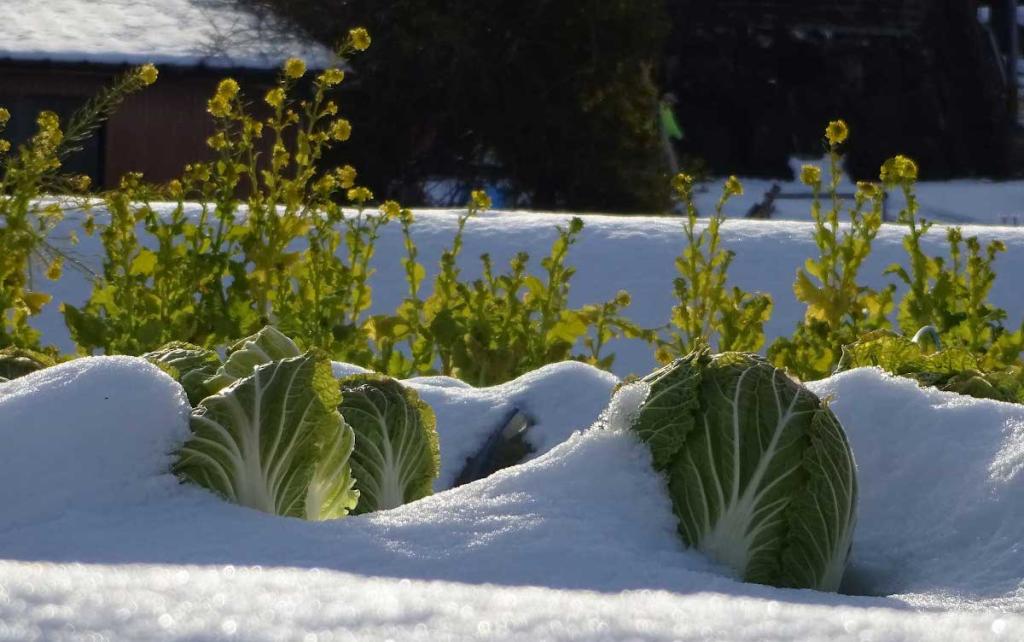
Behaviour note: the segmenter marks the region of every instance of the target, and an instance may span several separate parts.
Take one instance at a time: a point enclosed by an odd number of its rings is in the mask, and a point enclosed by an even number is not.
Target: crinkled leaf
[[[667,467],[685,442],[689,432],[695,427],[695,417],[699,407],[698,396],[701,378],[701,368],[710,359],[708,351],[699,351],[678,359],[643,378],[640,383],[647,385],[649,390],[647,397],[640,407],[633,428],[640,438],[650,446],[655,468],[661,471]]]
[[[837,591],[847,561],[854,523],[857,491],[853,458],[838,420],[815,395],[759,356],[731,352],[710,357],[705,353],[696,353],[655,373],[662,379],[680,375],[686,381],[696,380],[696,405],[687,396],[676,414],[689,417],[666,424],[666,431],[676,431],[674,437],[658,436],[679,444],[666,469],[670,492],[684,541],[735,570],[745,580],[779,586]],[[633,429],[651,431],[642,423],[647,408],[643,406]],[[645,405],[657,400],[652,393]]]
[[[239,379],[250,375],[256,366],[296,356],[302,353],[292,340],[272,326],[266,326],[257,333],[234,344],[228,351],[228,358],[215,374],[205,382],[210,391],[217,391]]]
[[[182,385],[191,404],[195,406],[212,391],[206,386],[206,381],[217,373],[222,364],[217,352],[184,342],[173,342],[155,351],[143,355],[144,358],[157,365],[163,367]]]
[[[362,513],[393,508],[432,494],[433,483],[439,473],[440,456],[435,417],[432,410],[415,392],[393,379],[379,375],[367,374],[348,377],[341,380],[342,394],[341,413],[354,430],[356,437],[352,466],[361,500],[355,512]]]
[[[353,437],[350,428],[337,410],[340,393],[327,356],[309,353],[305,355],[257,366],[251,375],[201,401],[191,416],[192,436],[181,449],[174,470],[181,477],[211,490],[233,502],[272,514],[312,519],[340,517],[355,505],[358,495],[353,489],[348,460]]]

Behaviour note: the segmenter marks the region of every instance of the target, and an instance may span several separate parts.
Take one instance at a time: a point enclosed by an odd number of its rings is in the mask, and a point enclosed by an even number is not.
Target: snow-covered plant
[[[182,478],[211,490],[232,502],[271,514],[317,520],[343,517],[356,505],[358,498],[349,462],[354,442],[353,432],[337,409],[341,396],[337,381],[332,377],[330,361],[322,353],[307,354],[256,366],[252,373],[217,393],[202,400],[191,415],[191,436],[180,450],[173,470]]]
[[[720,229],[724,219],[723,209],[729,199],[743,193],[743,187],[736,177],[730,177],[725,184],[714,214],[701,231],[697,231],[698,214],[693,197],[694,178],[686,174],[678,174],[672,183],[676,198],[685,210],[684,230],[686,245],[674,262],[679,275],[673,282],[678,303],[672,310],[672,321],[663,337],[658,340],[656,355],[662,364],[704,346],[715,345],[721,351],[745,350],[756,351],[764,344],[764,324],[771,315],[772,300],[769,295],[761,293],[752,294],[734,286],[731,290],[727,287],[728,271],[735,253],[720,246]]]
[[[707,349],[682,357],[621,391],[642,400],[635,412],[625,414],[638,437],[650,447],[654,468],[665,475],[682,537],[686,543],[733,569],[743,580],[777,586],[837,591],[849,556],[855,520],[857,489],[855,464],[843,429],[834,414],[810,391],[757,355],[738,353],[711,354]]]
[[[215,391],[210,388],[207,383],[223,366],[217,352],[182,342],[173,342],[158,350],[144,354],[143,357],[163,369],[182,385],[191,404],[195,406],[210,393]]]
[[[415,392],[389,377],[368,374],[348,377],[341,381],[342,401],[339,409],[355,433],[355,449],[352,455],[352,468],[360,498],[356,512],[361,513],[390,509],[416,500],[431,494],[434,481],[439,473],[440,459],[435,417],[431,407],[421,400]]]
[[[883,330],[867,334],[857,341],[844,347],[843,356],[838,367],[839,371],[862,367],[878,367],[892,374],[914,379],[921,385],[975,397],[1010,402],[1024,403],[1024,367],[1018,362],[1014,365],[990,367],[985,355],[957,345],[943,346],[938,334],[932,341],[934,348],[902,335]]]

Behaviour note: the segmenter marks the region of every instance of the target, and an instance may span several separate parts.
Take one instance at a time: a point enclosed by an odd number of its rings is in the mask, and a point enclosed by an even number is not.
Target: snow
[[[616,379],[581,364],[555,364],[497,388],[472,389],[438,377],[409,381],[437,410],[444,471],[454,471],[465,457],[451,439],[479,440],[504,405],[529,409],[545,451],[532,460],[471,484],[451,489],[391,511],[317,524],[275,517],[224,503],[201,489],[175,483],[166,473],[170,452],[184,439],[185,403],[182,391],[165,374],[137,359],[118,357],[67,362],[0,387],[0,639],[541,640],[959,640],[1020,639],[1024,634],[1024,512],[1024,407],[929,390],[871,369],[856,370],[811,385],[818,394],[827,396],[848,432],[860,473],[860,513],[846,589],[861,595],[836,595],[744,584],[680,543],[664,481],[651,469],[648,451],[628,433],[598,418]]]
[[[673,262],[684,246],[680,219],[671,217],[590,215],[583,215],[585,226],[577,244],[570,250],[568,262],[578,270],[571,284],[570,305],[577,306],[609,300],[620,290],[628,290],[633,300],[625,315],[645,327],[658,327],[668,323],[675,300],[671,284],[677,275]],[[797,269],[818,251],[812,239],[813,225],[805,221],[727,220],[722,229],[724,247],[737,253],[730,271],[730,282],[751,291],[769,292],[774,298],[773,314],[765,327],[768,342],[791,333],[804,314],[805,306],[797,301],[791,289]],[[465,278],[480,277],[479,255],[490,252],[496,268],[504,270],[517,251],[529,252],[531,272],[541,274],[540,262],[556,237],[555,226],[567,224],[569,215],[526,212],[488,212],[470,220],[465,227],[464,250],[459,262]],[[1024,274],[1024,228],[966,225],[964,236],[976,235],[983,241],[1004,240],[1009,250],[996,260],[997,278],[991,294],[992,302],[1008,311],[1008,324],[1014,327],[1024,318],[1024,300],[1013,274]],[[373,264],[371,314],[392,313],[406,295],[405,271],[399,259],[406,255],[398,225],[382,227]],[[69,266],[58,283],[37,279],[38,288],[54,295],[54,301],[32,323],[42,331],[44,342],[53,343],[66,352],[74,351],[56,301],[82,305],[89,295],[89,278]],[[451,244],[459,212],[452,210],[417,210],[412,233],[428,275],[423,287],[430,289],[442,250]],[[902,243],[905,227],[887,224],[880,230],[872,253],[861,271],[861,282],[879,288],[895,280],[883,273],[891,263],[907,261]],[[656,365],[652,349],[640,340],[613,341],[607,349],[617,355],[612,370],[619,377],[650,372]],[[82,242],[69,251],[94,270],[101,268],[102,250],[97,239],[80,231],[81,215],[73,211],[55,233],[55,244],[75,230]],[[945,229],[937,224],[922,244],[930,254],[946,253]]]
[[[287,57],[300,56],[313,68],[324,68],[332,63],[332,53],[323,46],[289,33],[287,28],[272,19],[262,19],[227,0],[4,0],[4,18],[0,23],[0,59],[111,64],[132,64],[153,63],[185,66],[236,67],[262,69],[276,68]]]
[[[1024,225],[1024,180],[997,181],[984,179],[956,179],[943,181],[920,181],[915,188],[922,216],[933,221],[956,225],[971,224],[1017,226]],[[728,216],[743,218],[754,205],[763,201],[767,192],[776,184],[780,187],[780,198],[774,201],[775,212],[771,218],[779,220],[810,221],[811,189],[796,179],[788,180],[740,177],[745,193],[730,200],[725,210]],[[725,177],[712,180],[700,187],[694,197],[700,211],[706,215],[713,212],[725,181]],[[884,211],[888,220],[893,221],[906,203],[903,194],[898,190],[890,190]],[[817,164],[827,174],[828,159],[806,159],[792,158],[789,163],[794,177],[799,177],[802,164]],[[856,190],[855,182],[844,173],[838,189],[850,202]]]

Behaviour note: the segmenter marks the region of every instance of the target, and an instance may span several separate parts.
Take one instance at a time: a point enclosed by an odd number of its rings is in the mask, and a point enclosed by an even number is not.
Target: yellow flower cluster
[[[355,168],[350,165],[345,165],[337,170],[338,178],[342,188],[349,189],[353,187],[357,176],[357,172]]]
[[[831,121],[826,128],[825,134],[830,146],[834,147],[843,143],[848,139],[849,133],[849,129],[845,121],[841,119],[839,120]]]
[[[801,170],[800,180],[806,185],[813,187],[819,187],[821,183],[821,171],[820,167],[813,165],[804,165]]]
[[[229,116],[232,111],[231,103],[236,97],[240,90],[238,83],[233,78],[224,78],[218,85],[215,95],[208,102],[207,111],[215,117],[222,118]]]
[[[334,140],[341,141],[346,141],[350,138],[352,130],[350,122],[345,119],[338,119],[333,122],[330,129],[330,135]]]
[[[470,206],[477,211],[489,210],[492,206],[492,200],[486,192],[482,190],[475,190],[471,192]]]
[[[283,89],[278,87],[268,91],[263,100],[269,105],[277,109],[281,108],[285,100],[285,93]]]
[[[7,153],[11,148],[11,144],[8,140],[0,139],[0,154]]]
[[[371,46],[371,39],[368,32],[365,28],[359,27],[350,30],[349,35],[349,40],[353,48],[358,51],[365,51]]]
[[[340,84],[345,79],[345,73],[340,69],[332,68],[326,70],[321,74],[319,79],[322,84],[329,87]]]
[[[362,204],[373,199],[373,193],[368,188],[362,187],[355,187],[348,190],[347,195],[348,200],[361,204]]]
[[[674,192],[681,196],[689,195],[695,181],[694,177],[685,173],[678,173],[672,180],[671,186]]]
[[[399,203],[393,200],[388,200],[380,206],[380,211],[386,220],[391,220],[399,218],[402,209]]]
[[[882,166],[880,172],[880,178],[882,182],[886,184],[905,183],[911,183],[917,180],[918,176],[918,167],[915,161],[903,155],[898,155],[885,161]]]
[[[880,198],[882,195],[881,187],[877,184],[869,181],[859,181],[857,184],[857,189],[856,198],[866,200],[874,200]]]
[[[306,71],[306,64],[302,59],[293,57],[288,59],[284,64],[283,70],[286,77],[292,79],[297,79],[302,77]]]
[[[732,175],[726,181],[723,190],[723,198],[729,198],[733,196],[741,196],[744,192],[742,184],[736,176]]]
[[[144,64],[138,70],[138,77],[144,86],[148,86],[154,84],[158,77],[158,69],[152,64]]]
[[[10,112],[5,108],[0,108],[0,126],[6,125],[6,124],[10,119]]]

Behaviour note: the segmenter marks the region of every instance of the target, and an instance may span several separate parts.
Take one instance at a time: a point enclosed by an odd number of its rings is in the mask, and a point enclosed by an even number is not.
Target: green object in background
[[[673,140],[683,140],[684,134],[677,121],[670,103],[666,100],[662,100],[659,107],[660,123],[665,136]]]

